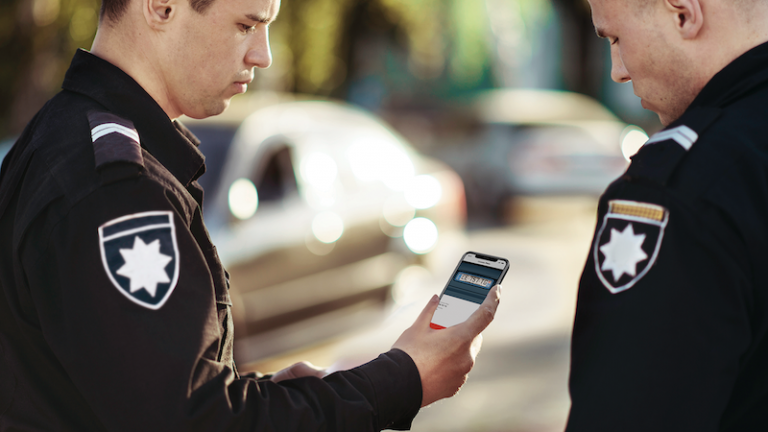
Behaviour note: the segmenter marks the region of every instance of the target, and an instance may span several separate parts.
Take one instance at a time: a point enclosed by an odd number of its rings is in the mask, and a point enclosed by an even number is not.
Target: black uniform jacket
[[[395,349],[356,369],[335,373],[325,378],[303,378],[276,383],[237,375],[232,356],[233,333],[227,279],[203,223],[201,212],[203,192],[196,180],[204,171],[204,159],[195,146],[196,140],[181,124],[170,121],[156,102],[129,76],[116,67],[82,50],[76,53],[61,91],[35,116],[4,161],[0,181],[0,430],[81,431],[371,431],[389,427],[408,429],[422,399],[419,372],[408,354]]]
[[[681,118],[653,137],[633,158],[627,172],[609,187],[600,200],[596,233],[580,284],[573,336],[570,386],[572,405],[567,431],[699,431],[768,431],[768,43],[746,52],[711,79]]]

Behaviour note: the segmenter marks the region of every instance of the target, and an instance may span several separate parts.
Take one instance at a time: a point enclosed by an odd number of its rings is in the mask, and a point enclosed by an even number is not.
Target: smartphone
[[[466,252],[458,264],[441,295],[439,304],[430,324],[433,329],[443,329],[464,322],[480,305],[484,300],[492,287],[501,283],[509,267],[509,263],[507,259],[474,252]]]

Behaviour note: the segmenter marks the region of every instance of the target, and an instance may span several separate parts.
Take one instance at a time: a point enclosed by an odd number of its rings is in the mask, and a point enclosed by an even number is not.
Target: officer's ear
[[[160,29],[165,24],[171,21],[174,17],[177,11],[178,5],[178,0],[140,0],[142,3],[142,8],[146,22],[149,26],[155,29]]]
[[[703,15],[700,0],[663,0],[670,17],[674,22],[675,27],[683,39],[693,39],[697,37],[703,25]]]

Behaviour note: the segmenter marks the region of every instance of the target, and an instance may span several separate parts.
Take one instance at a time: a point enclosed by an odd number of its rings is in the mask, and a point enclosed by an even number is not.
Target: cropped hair
[[[100,11],[100,18],[102,19],[106,17],[113,21],[117,22],[122,17],[126,10],[130,1],[133,0],[102,0],[102,3]],[[200,14],[206,11],[215,0],[189,0],[191,8]]]

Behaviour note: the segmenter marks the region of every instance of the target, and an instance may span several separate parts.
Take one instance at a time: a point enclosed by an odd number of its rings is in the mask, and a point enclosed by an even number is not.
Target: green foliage
[[[411,70],[419,77],[427,79],[439,76],[444,68],[446,52],[446,36],[442,30],[445,11],[446,1],[436,0],[379,0],[392,21],[398,24],[407,37]]]
[[[450,64],[450,75],[461,87],[471,87],[477,84],[482,80],[485,69],[489,66],[490,60],[488,50],[488,22],[484,0],[454,0],[451,7],[453,32],[453,54]]]
[[[362,6],[383,12],[385,20],[397,29],[408,51],[409,70],[418,80],[434,80],[446,75],[451,84],[461,88],[472,88],[485,79],[490,62],[488,42],[488,23],[485,0],[285,0],[283,4],[280,18],[273,26],[275,35],[284,39],[284,44],[293,58],[292,73],[295,90],[308,93],[328,94],[343,84],[348,68],[345,52],[354,36],[348,32],[350,25],[348,21],[353,10]],[[276,51],[275,56],[279,56],[282,52]]]
[[[291,11],[295,21],[291,27],[291,37],[294,51],[297,55],[294,66],[299,73],[295,74],[297,90],[309,93],[324,93],[339,84],[344,75],[344,67],[339,50],[340,43],[343,39],[344,25],[343,18],[353,4],[353,0],[324,0],[300,1],[283,3],[283,8],[291,8],[294,3],[297,9]]]

